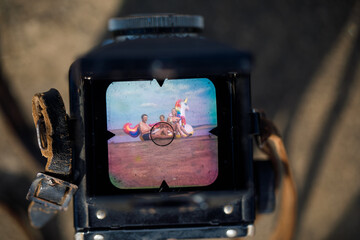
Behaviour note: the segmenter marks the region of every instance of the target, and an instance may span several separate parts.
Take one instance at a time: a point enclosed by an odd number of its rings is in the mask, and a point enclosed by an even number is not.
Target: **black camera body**
[[[252,111],[250,91],[250,77],[251,55],[204,38],[196,34],[202,29],[203,21],[200,16],[173,15],[127,17],[110,21],[110,30],[115,34],[113,42],[93,50],[72,64],[69,77],[70,95],[70,116],[72,120],[73,158],[73,180],[79,187],[74,199],[76,239],[123,239],[218,238],[247,236],[253,233],[256,203],[252,143],[256,128]],[[186,119],[179,110],[187,103]],[[148,133],[144,133],[144,124],[151,128]],[[166,120],[157,120],[161,112]],[[164,128],[158,124],[164,122],[170,126]],[[146,119],[141,114],[148,115]],[[137,129],[133,126],[138,123]]]

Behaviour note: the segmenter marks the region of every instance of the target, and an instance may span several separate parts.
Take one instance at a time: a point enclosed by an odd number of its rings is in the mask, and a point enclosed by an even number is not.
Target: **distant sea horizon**
[[[139,137],[132,137],[125,133],[123,129],[111,129],[107,131],[109,131],[116,135],[107,141],[109,142],[107,143],[115,143],[130,142],[141,141]],[[212,134],[208,132],[210,131],[218,125],[203,124],[203,125],[192,126],[194,131],[193,137],[200,136],[205,136],[210,134]],[[135,125],[131,127],[135,127],[137,125]]]

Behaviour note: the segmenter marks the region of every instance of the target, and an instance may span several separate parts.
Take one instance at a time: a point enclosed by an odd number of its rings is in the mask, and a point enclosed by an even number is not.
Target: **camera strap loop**
[[[47,158],[47,163],[45,167],[45,174],[39,173],[33,182],[28,192],[27,199],[32,201],[28,209],[30,219],[33,226],[37,227],[41,227],[49,221],[58,211],[66,209],[73,195],[77,191],[77,186],[66,181],[71,177],[71,168],[72,154],[71,143],[69,134],[68,119],[63,101],[59,92],[55,89],[51,89],[43,93],[39,93],[34,96],[32,102],[33,118],[36,128],[38,143],[40,149],[43,156]]]
[[[48,159],[45,169],[46,172],[68,176],[71,172],[71,145],[68,127],[68,117],[66,113],[64,104],[60,94],[56,89],[50,89],[48,92],[35,94],[32,101],[33,118],[37,131],[38,142],[42,155]]]
[[[259,112],[259,127],[260,133],[256,140],[258,146],[270,159],[275,170],[276,182],[276,190],[279,190],[280,186],[282,187],[280,203],[280,212],[278,217],[277,224],[270,238],[272,240],[287,240],[292,239],[295,229],[296,217],[297,197],[295,184],[291,170],[290,165],[284,144],[274,124],[266,118],[263,112]]]

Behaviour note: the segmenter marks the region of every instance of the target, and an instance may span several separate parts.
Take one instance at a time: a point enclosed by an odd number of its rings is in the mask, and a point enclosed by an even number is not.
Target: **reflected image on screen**
[[[218,175],[218,138],[210,132],[217,127],[216,95],[213,83],[208,78],[199,78],[195,79],[183,79],[165,80],[161,87],[156,80],[149,80],[114,82],[110,84],[106,93],[107,130],[115,135],[108,140],[108,152],[109,176],[113,185],[121,189],[132,189],[159,188],[164,182],[170,187],[196,187],[207,186],[213,183]]]

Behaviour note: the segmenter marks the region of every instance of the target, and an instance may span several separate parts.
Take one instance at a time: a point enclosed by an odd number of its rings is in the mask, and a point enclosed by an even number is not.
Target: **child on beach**
[[[175,108],[174,107],[169,115],[169,116],[168,120],[174,129],[176,134],[179,133],[182,137],[186,137],[189,136],[189,132],[188,134],[186,130],[185,130],[183,126],[181,126],[179,122],[180,122],[180,118],[178,116],[177,118],[177,113]]]
[[[164,134],[165,133],[167,136],[169,133],[173,133],[173,129],[169,126],[170,125],[165,123],[170,123],[165,121],[165,117],[164,115],[160,115],[160,128]]]

